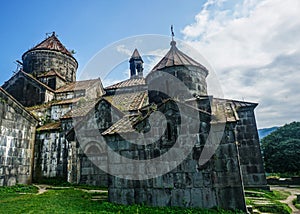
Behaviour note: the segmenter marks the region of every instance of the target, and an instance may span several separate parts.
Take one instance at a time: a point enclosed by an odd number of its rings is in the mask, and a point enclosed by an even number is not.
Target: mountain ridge
[[[258,133],[259,137],[260,140],[265,137],[267,136],[278,129],[279,128],[281,127],[278,126],[272,126],[274,127],[264,128],[258,129]]]

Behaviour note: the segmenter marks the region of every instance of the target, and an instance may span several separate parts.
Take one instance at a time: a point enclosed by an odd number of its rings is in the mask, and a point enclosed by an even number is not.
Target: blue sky
[[[0,14],[1,37],[0,44],[1,49],[0,58],[0,83],[8,79],[16,67],[13,62],[17,59],[21,59],[22,54],[45,38],[45,33],[49,32],[56,31],[60,39],[67,48],[76,50],[76,57],[80,65],[79,70],[85,65],[90,58],[102,48],[114,42],[127,37],[143,34],[156,34],[169,35],[170,31],[170,25],[174,24],[177,31],[193,21],[195,15],[201,9],[203,1],[196,1],[192,0],[182,1],[183,0],[148,1],[128,0],[124,1],[116,0],[109,1],[99,0],[91,0],[83,1],[79,0],[51,1],[42,1],[38,0],[20,1],[1,1]],[[181,37],[179,33],[175,36]]]
[[[1,1],[0,14],[1,37],[0,42],[0,84],[9,79],[16,68],[14,61],[21,58],[23,53],[45,39],[47,32],[55,31],[64,45],[69,49],[74,49],[76,52],[75,56],[79,63],[79,73],[92,57],[100,50],[119,40],[129,37],[146,34],[170,35],[170,25],[174,24],[176,39],[180,39],[193,47],[203,55],[213,67],[219,79],[226,98],[251,101],[260,103],[256,110],[256,115],[259,127],[269,127],[275,125],[282,125],[296,120],[300,121],[299,105],[300,83],[300,1],[296,0],[182,0],[145,1],[129,0],[124,1],[118,0],[105,1],[101,0],[73,1],[69,0],[61,1],[56,0],[50,1],[31,0],[25,1]]]

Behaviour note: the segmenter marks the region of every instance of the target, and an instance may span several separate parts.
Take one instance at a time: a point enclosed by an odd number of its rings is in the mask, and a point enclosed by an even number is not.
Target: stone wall
[[[51,120],[56,120],[56,121],[58,120],[64,115],[72,109],[72,103],[68,104],[53,104],[51,107]]]
[[[105,92],[104,92],[102,84],[100,78],[99,81],[98,81],[93,85],[86,89],[85,93],[84,95],[85,99],[96,99],[102,96]],[[76,97],[79,97],[77,94]]]
[[[70,92],[56,93],[56,100],[62,100],[71,99],[75,97],[74,95],[74,91],[68,91]]]
[[[54,99],[54,92],[49,90],[48,89],[24,74],[22,73],[24,72],[19,71],[19,72],[3,85],[3,88],[19,102],[23,105],[27,107],[38,105],[48,102]]]
[[[101,99],[95,106],[94,111],[92,111],[84,118],[79,118],[77,122],[75,117],[73,118],[75,127],[67,137],[67,140],[70,142],[68,162],[68,181],[72,183],[76,183],[92,185],[103,186],[108,187],[108,179],[107,170],[102,170],[107,168],[107,150],[105,141],[101,134],[105,130],[111,126],[112,124],[120,119],[122,113],[112,107],[110,103],[104,99]],[[62,126],[67,128],[70,121],[64,120]]]
[[[57,72],[67,80],[65,81],[72,82],[76,81],[76,72],[78,65],[76,59],[72,57],[58,51],[48,50],[31,50],[23,54],[22,58],[23,62],[23,68],[25,72],[32,74],[36,76],[43,73],[48,71],[53,70]]]
[[[251,107],[243,107],[238,109],[238,115],[240,119],[238,122],[236,129],[237,131],[237,139],[239,143],[238,149],[239,149],[240,160],[243,177],[244,187],[264,188],[268,188],[265,174],[262,156],[258,135],[254,111],[255,106]]]
[[[33,153],[35,129],[37,122],[25,109],[12,98],[0,87],[0,186],[7,186],[14,185],[18,183],[25,184],[30,184],[32,171]]]
[[[193,66],[175,66],[173,67],[165,68],[161,70],[150,72],[146,78],[146,82],[148,86],[149,93],[149,103],[156,102],[156,103],[161,101],[161,99],[165,99],[169,97],[174,98],[178,98],[181,100],[187,99],[192,97],[195,95],[199,95],[203,96],[207,95],[207,89],[206,78],[209,71]],[[179,83],[185,84],[182,86],[180,86]],[[174,78],[170,78],[173,76]]]
[[[109,153],[108,155],[109,163],[109,172],[114,174],[109,179],[109,201],[121,204],[143,204],[153,206],[170,206],[193,207],[202,207],[209,208],[217,206],[227,209],[237,209],[246,210],[243,187],[239,163],[239,159],[234,132],[235,124],[227,124],[223,133],[218,128],[214,129],[220,135],[221,143],[212,157],[204,164],[199,165],[199,160],[208,138],[210,149],[214,147],[215,141],[214,137],[208,137],[209,129],[210,125],[208,120],[200,116],[201,120],[194,116],[200,113],[192,108],[186,106],[185,115],[177,110],[173,104],[168,102],[160,106],[158,111],[162,112],[171,126],[162,136],[158,136],[158,130],[154,130],[153,133],[144,139],[139,139],[133,134],[126,135],[126,139],[117,134],[109,134],[105,135],[108,146],[122,157],[117,159]],[[187,153],[186,158],[174,169],[165,174],[146,180],[129,180],[124,178],[131,176],[140,177],[147,175],[156,174],[160,169],[161,165],[151,167],[146,164],[138,167],[133,164],[129,164],[122,156],[127,158],[140,161],[153,159],[163,155],[173,148],[178,152],[192,142],[196,144],[192,147],[191,153]],[[135,126],[141,132],[145,133],[150,122],[144,119],[141,123]],[[161,120],[151,122],[151,127],[161,127]],[[180,148],[175,145],[177,139],[181,139]],[[184,130],[179,128],[179,120],[181,124]],[[211,124],[216,127],[223,124]],[[198,123],[200,128],[196,128]],[[177,156],[175,152],[173,157]]]
[[[89,131],[89,134],[84,136],[80,136],[79,143],[75,141],[70,141],[69,145],[70,145],[69,149],[68,164],[68,182],[73,183],[92,185],[107,187],[108,185],[108,176],[106,172],[102,170],[99,166],[100,164],[106,168],[107,168],[107,156],[106,149],[101,147],[101,144],[97,143],[98,142],[103,141],[103,139],[100,135],[99,131],[95,129],[94,136],[92,131]]]
[[[93,146],[90,146],[89,151],[87,151],[83,154],[81,154],[79,158],[80,160],[80,179],[78,183],[83,184],[93,185],[97,186],[106,187],[108,186],[108,174],[100,168],[98,167],[101,163],[101,161],[105,163],[107,163],[107,154],[105,153],[101,153],[101,151],[97,149],[94,149]],[[91,145],[93,142],[90,142]],[[93,150],[95,151],[90,151]]]
[[[63,80],[57,76],[47,76],[45,77],[38,77],[39,81],[40,81],[45,84],[47,85],[54,90],[56,90],[61,87],[65,85],[67,81]]]
[[[34,171],[33,175],[35,180],[37,181],[42,178],[62,178],[67,179],[67,164],[68,146],[67,142],[64,137],[59,130],[51,130],[43,131],[37,132],[34,153]]]

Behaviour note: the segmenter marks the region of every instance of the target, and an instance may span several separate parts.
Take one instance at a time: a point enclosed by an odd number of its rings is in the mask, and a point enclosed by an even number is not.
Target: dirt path
[[[33,186],[34,186],[38,188],[38,192],[37,195],[42,194],[48,191],[49,188],[54,189],[67,189],[71,187],[59,187],[55,186],[47,185],[34,184]],[[104,193],[108,191],[106,190],[100,190],[96,189],[94,190],[90,190],[79,188],[74,188],[75,190],[79,190],[90,193]]]
[[[37,195],[45,193],[45,192],[49,190],[46,189],[52,186],[46,185],[32,185],[38,188],[38,192]]]
[[[43,194],[44,193],[48,191],[48,189],[63,189],[72,188],[70,187],[56,187],[49,185],[34,184],[34,186],[38,188],[38,192],[37,195]],[[84,192],[93,193],[107,193],[107,190],[90,190],[78,188],[74,188],[75,190],[79,190]],[[93,201],[100,201],[107,200],[107,195],[93,195],[91,199]]]
[[[290,192],[292,194],[285,200],[283,200],[279,202],[285,203],[291,208],[293,213],[296,214],[300,214],[300,210],[295,207],[292,202],[297,196],[296,195],[300,194],[300,186],[296,188],[287,187],[275,186],[271,186],[271,190],[275,190],[282,191]]]

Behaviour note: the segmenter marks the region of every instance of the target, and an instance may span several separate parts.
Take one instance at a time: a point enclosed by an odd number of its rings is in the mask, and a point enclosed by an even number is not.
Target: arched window
[[[92,145],[88,147],[85,153],[88,155],[93,155],[100,154],[100,152],[99,148],[95,145]]]

